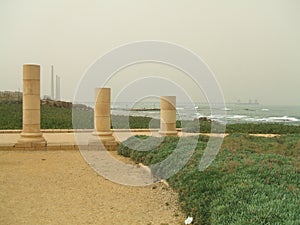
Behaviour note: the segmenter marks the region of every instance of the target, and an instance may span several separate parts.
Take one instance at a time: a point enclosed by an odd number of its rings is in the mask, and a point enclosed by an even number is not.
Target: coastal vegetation
[[[71,129],[75,128],[82,129],[93,129],[94,125],[94,115],[93,111],[89,110],[82,110],[77,108],[72,111],[72,108],[58,107],[51,106],[47,105],[41,105],[41,129]],[[12,103],[14,104],[0,103],[0,129],[6,130],[9,129],[22,129],[22,104]],[[130,116],[129,118],[125,116],[112,115],[111,122],[112,120],[112,128],[120,129],[133,128],[131,129],[145,128],[149,128],[149,123],[151,128],[159,128],[159,120],[146,117],[138,117]]]
[[[226,124],[226,128],[225,133],[238,133],[259,134],[295,134],[300,133],[300,126],[295,125],[291,125],[280,123],[238,123],[234,124]],[[209,120],[199,120],[199,123],[196,119],[192,121],[184,121],[184,124],[183,131],[187,132],[196,133],[218,133],[218,122],[214,122]],[[213,122],[215,124],[216,129],[211,129],[211,126]]]
[[[188,162],[179,172],[168,179],[169,185],[179,193],[179,203],[186,215],[194,218],[194,224],[296,224],[300,224],[300,165],[299,161],[300,153],[300,135],[296,134],[284,135],[272,138],[256,137],[245,134],[231,134],[225,138],[222,146],[216,158],[206,170],[199,172],[199,163],[204,151],[208,137],[200,136],[194,152]],[[147,140],[147,145],[154,148],[150,151],[138,151],[140,143],[134,138],[130,138],[121,144],[118,150],[119,154],[150,166],[164,160],[172,153],[175,148],[183,148],[182,154],[189,149],[189,143],[193,142],[192,137],[186,137],[181,140],[182,146],[177,145],[179,137],[167,137],[160,141],[157,137],[135,136],[142,140]],[[154,175],[158,176],[165,171],[154,171]]]
[[[93,129],[93,111],[88,108],[80,107],[76,107],[72,112],[72,107],[61,107],[50,105],[41,105],[41,129],[71,129],[75,128],[82,129]],[[280,123],[241,123],[239,124],[227,124],[225,132],[228,133],[250,133],[263,134],[267,133],[272,134],[287,134],[300,133],[300,126],[282,124]],[[22,103],[0,103],[0,129],[22,129]],[[111,122],[112,120],[112,128],[119,129],[127,129],[154,128],[158,129],[160,125],[160,121],[149,117],[135,116],[125,117],[127,116],[112,115]],[[208,119],[199,119],[201,120],[185,121],[177,121],[176,128],[181,128],[186,132],[198,133],[199,132],[203,133],[218,132],[217,130],[211,130],[212,121]],[[214,122],[216,127],[218,127],[218,123]]]

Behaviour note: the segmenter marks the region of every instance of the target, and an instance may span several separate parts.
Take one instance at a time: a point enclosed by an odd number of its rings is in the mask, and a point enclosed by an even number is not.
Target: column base
[[[178,132],[176,131],[161,131],[160,129],[159,133],[160,135],[165,136],[178,136]]]
[[[116,151],[118,149],[119,143],[120,142],[117,142],[112,134],[112,132],[93,132],[93,134],[95,137],[89,140],[89,149],[98,150]]]
[[[46,140],[44,138],[42,133],[23,133],[23,131],[20,135],[20,137],[18,141],[18,143],[29,143],[27,142],[34,143],[46,143]]]
[[[43,133],[21,133],[20,137],[18,141],[15,145],[16,150],[17,149],[24,150],[46,150],[46,147],[47,143],[42,134]]]

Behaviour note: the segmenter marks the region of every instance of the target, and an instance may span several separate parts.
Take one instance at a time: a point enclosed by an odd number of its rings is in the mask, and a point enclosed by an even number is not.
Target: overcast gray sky
[[[102,1],[66,0],[1,0],[0,5],[0,75],[0,90],[15,90],[22,89],[22,63],[39,63],[42,67],[42,93],[50,96],[50,65],[55,65],[55,73],[61,77],[61,95],[63,100],[72,100],[79,82],[85,71],[97,58],[114,48],[132,41],[151,40],[161,40],[178,44],[191,50],[203,59],[214,73],[222,89],[227,102],[234,102],[238,99],[245,101],[252,99],[257,99],[264,104],[279,104],[299,105],[300,83],[300,1],[296,0],[208,0],[204,1],[154,0],[150,1],[142,0],[117,1],[113,0]],[[114,95],[122,88],[122,84],[129,82],[128,76],[138,80],[139,74],[162,74],[172,80],[177,76],[172,69],[160,68],[146,64],[126,69],[118,74],[119,81],[112,80],[110,84],[114,89]],[[181,82],[182,88],[194,89],[184,78]]]

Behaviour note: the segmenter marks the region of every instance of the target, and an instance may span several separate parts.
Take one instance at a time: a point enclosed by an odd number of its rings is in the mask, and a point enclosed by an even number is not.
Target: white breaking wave
[[[257,118],[247,118],[246,121],[251,122],[275,122],[273,123],[280,122],[300,122],[300,119],[298,119],[294,117],[283,116],[281,117],[273,117]]]
[[[282,116],[284,117],[268,117],[267,120],[274,122],[299,122],[300,120],[294,117]]]
[[[249,117],[245,115],[232,115],[234,116],[229,116],[226,118],[231,119],[240,119],[238,120],[243,119]]]

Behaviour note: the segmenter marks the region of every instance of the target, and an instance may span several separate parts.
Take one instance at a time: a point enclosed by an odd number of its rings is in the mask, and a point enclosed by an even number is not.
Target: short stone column
[[[160,101],[160,129],[159,133],[162,135],[167,136],[175,136],[178,134],[176,128],[176,96],[161,96]]]
[[[111,122],[110,118],[111,114],[110,109],[111,102],[110,101],[111,93],[111,89],[109,88],[95,88],[95,98],[94,119],[94,126],[95,130],[94,135],[99,137],[102,143],[107,150],[116,150],[118,146],[118,142],[116,142],[111,129]]]
[[[28,143],[45,143],[45,140],[40,130],[40,65],[24,64],[23,67],[23,129],[19,139],[17,143],[27,143],[26,147],[34,147]]]

